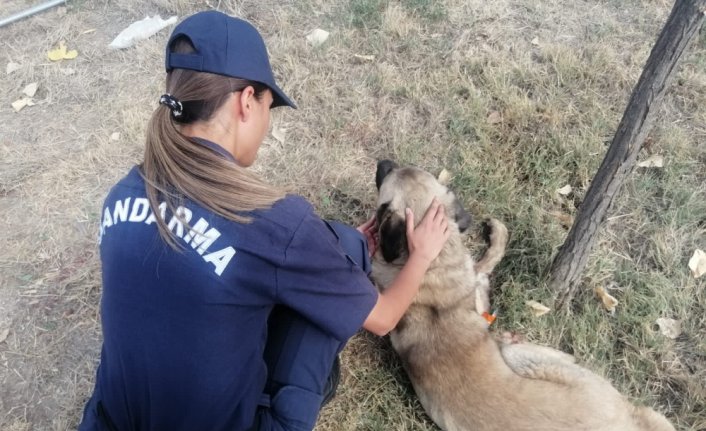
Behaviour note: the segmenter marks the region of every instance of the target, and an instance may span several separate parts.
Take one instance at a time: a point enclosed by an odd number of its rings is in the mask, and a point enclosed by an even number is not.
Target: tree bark
[[[627,106],[617,131],[602,163],[589,188],[570,232],[551,265],[549,284],[557,296],[557,307],[568,307],[580,283],[581,276],[595,242],[598,230],[604,222],[615,197],[624,181],[634,168],[638,154],[649,132],[682,54],[701,26],[706,12],[706,0],[677,0],[666,23],[653,48]]]

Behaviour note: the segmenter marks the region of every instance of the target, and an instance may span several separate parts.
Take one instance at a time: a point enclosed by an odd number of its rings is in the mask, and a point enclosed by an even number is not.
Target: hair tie
[[[159,103],[166,106],[170,108],[172,115],[176,118],[180,117],[183,113],[183,106],[181,102],[176,98],[168,93],[161,96],[159,100]]]

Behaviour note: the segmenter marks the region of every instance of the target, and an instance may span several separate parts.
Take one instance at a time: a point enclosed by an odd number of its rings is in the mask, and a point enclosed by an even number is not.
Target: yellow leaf
[[[530,301],[526,301],[526,304],[530,309],[534,317],[538,317],[543,315],[546,314],[552,310],[539,302],[532,300],[528,300]]]
[[[66,47],[63,41],[61,41],[58,48],[49,51],[47,55],[48,55],[48,59],[52,61],[57,61],[62,60],[64,56],[66,53]]]
[[[700,249],[696,249],[688,264],[694,278],[698,278],[705,274],[706,274],[706,253]]]
[[[614,313],[616,307],[620,302],[615,298],[606,292],[605,287],[599,286],[594,289],[594,291],[601,300],[604,308],[609,312]]]
[[[54,61],[59,61],[65,59],[73,59],[77,57],[78,53],[75,49],[67,52],[67,48],[64,41],[61,41],[58,48],[49,51],[47,55],[49,60]]]

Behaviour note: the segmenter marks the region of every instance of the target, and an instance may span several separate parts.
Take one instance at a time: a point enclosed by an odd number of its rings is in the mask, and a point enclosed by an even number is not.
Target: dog
[[[489,331],[488,322],[480,313],[488,310],[489,275],[503,257],[509,233],[500,220],[490,220],[489,248],[476,263],[464,245],[464,234],[472,220],[452,191],[426,171],[413,167],[401,167],[386,159],[378,163],[375,182],[379,193],[376,213],[380,246],[373,257],[371,277],[381,290],[390,285],[406,261],[408,255],[405,232],[405,207],[417,214],[424,214],[435,196],[445,206],[451,236],[427,272],[414,301],[390,335],[391,344],[398,355],[426,412],[438,426],[447,431],[675,431],[665,417],[649,408],[632,406],[607,380],[576,364],[572,356],[551,348],[527,343],[497,340]]]

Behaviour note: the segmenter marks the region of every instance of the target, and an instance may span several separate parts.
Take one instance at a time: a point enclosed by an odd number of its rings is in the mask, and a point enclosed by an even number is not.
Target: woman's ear
[[[252,86],[248,86],[242,90],[238,92],[233,93],[237,98],[237,107],[238,111],[236,115],[237,115],[240,120],[244,122],[248,121],[251,115],[253,107],[253,100],[255,97],[255,91]]]

